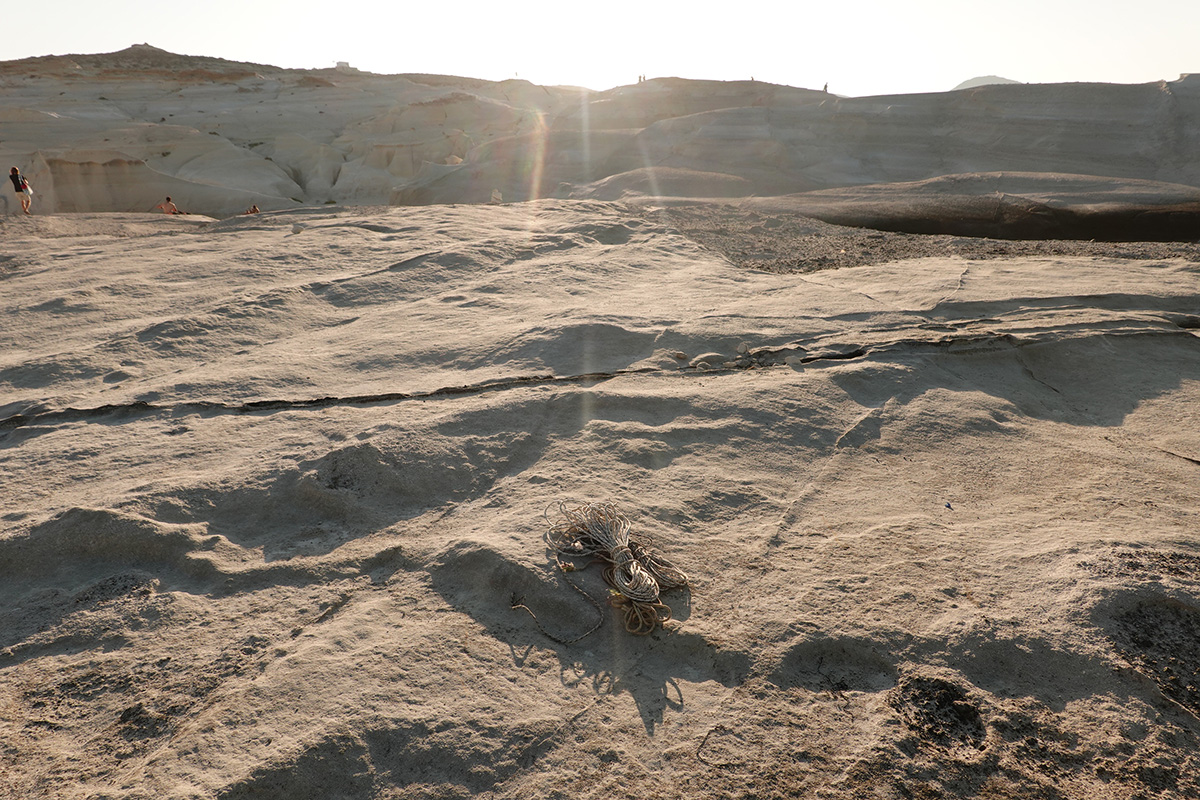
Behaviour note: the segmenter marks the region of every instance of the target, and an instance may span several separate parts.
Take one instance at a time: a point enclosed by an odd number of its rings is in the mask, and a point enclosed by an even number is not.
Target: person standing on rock
[[[32,189],[30,184],[26,178],[21,174],[19,168],[15,166],[10,170],[10,178],[14,186],[16,192],[20,197],[23,212],[27,215],[31,214],[30,209],[32,194]]]

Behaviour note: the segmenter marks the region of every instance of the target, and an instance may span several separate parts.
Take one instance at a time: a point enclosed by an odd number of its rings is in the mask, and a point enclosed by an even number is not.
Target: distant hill
[[[998,76],[986,76],[976,77],[963,82],[954,87],[953,91],[969,89],[987,85],[1014,84],[1020,84],[1021,82]]]
[[[717,81],[659,77],[601,92],[442,75],[384,75],[349,69],[298,70],[169,52],[142,43],[114,53],[47,56],[0,63],[0,165],[20,167],[36,188],[35,213],[146,211],[170,195],[181,210],[209,216],[231,216],[255,205],[265,212],[299,206],[488,203],[497,191],[505,202],[555,198],[779,196],[821,189],[922,181],[949,175],[1014,172],[1102,176],[1200,187],[1200,127],[1200,75],[1174,83],[1168,93],[1158,84],[1023,84],[993,76],[965,82],[969,90],[855,98],[758,81]],[[0,195],[0,214],[20,213],[12,192]]]
[[[110,53],[92,54],[49,55],[4,62],[0,62],[0,74],[18,74],[29,72],[45,77],[60,75],[71,75],[75,77],[110,77],[123,74],[146,76],[157,74],[168,76],[202,72],[211,77],[235,78],[261,74],[279,74],[297,71],[266,65],[240,62],[211,57],[175,54],[147,44],[135,44],[123,50]]]

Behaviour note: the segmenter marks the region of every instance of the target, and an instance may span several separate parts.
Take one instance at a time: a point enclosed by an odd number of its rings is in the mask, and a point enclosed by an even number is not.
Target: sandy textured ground
[[[736,265],[756,270],[786,273],[802,273],[834,268],[863,266],[928,257],[955,257],[973,261],[1019,257],[1104,257],[1128,260],[1177,260],[1200,261],[1200,242],[1113,242],[1078,240],[1017,240],[941,235],[920,235],[830,224],[786,211],[791,198],[763,198],[717,202],[647,198],[636,201],[635,207],[656,216],[696,241],[720,253]],[[1200,227],[1195,238],[1200,241]]]
[[[1195,488],[1200,467],[1200,269],[1192,245],[1021,244],[853,231],[728,205],[647,208],[585,200],[510,205],[302,210],[219,221],[124,214],[0,220],[0,575],[0,795],[33,798],[933,798],[1186,798],[1200,795],[1200,552]],[[609,610],[599,632],[568,646],[542,636],[516,599],[563,639],[587,630],[598,612],[568,584],[603,599],[598,567],[560,574],[540,538],[556,500],[612,500],[694,579],[692,589],[665,595],[674,618],[649,637],[629,636]]]

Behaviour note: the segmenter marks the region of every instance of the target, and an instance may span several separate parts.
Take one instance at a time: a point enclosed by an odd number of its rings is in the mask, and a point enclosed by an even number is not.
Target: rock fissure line
[[[650,374],[689,376],[701,376],[791,366],[783,357],[806,352],[798,346],[757,348],[743,355],[733,356],[721,365],[708,365],[671,370],[649,367],[558,376],[550,374],[520,376],[464,385],[443,387],[424,392],[386,392],[373,394],[294,399],[255,400],[242,403],[228,403],[217,401],[187,401],[166,404],[138,401],[85,408],[68,408],[27,414],[16,414],[0,420],[0,432],[41,424],[58,424],[125,415],[141,415],[157,413],[222,413],[243,414],[292,410],[319,409],[341,406],[363,406],[473,394],[536,386],[604,381],[629,375]],[[1005,332],[930,340],[902,339],[848,349],[843,352],[828,352],[804,355],[791,363],[809,364],[852,360],[873,355],[925,349],[940,351],[957,345],[1006,344],[1014,349],[1042,342],[1040,338],[1022,338]],[[1194,338],[1189,330],[1103,331],[1108,336],[1183,335]]]
[[[374,394],[295,399],[256,400],[238,404],[215,401],[189,401],[167,404],[158,404],[145,401],[105,405],[89,408],[68,408],[31,414],[17,414],[0,420],[0,431],[36,424],[72,422],[123,414],[176,413],[182,412],[213,413],[252,413],[260,411],[272,411],[326,408],[336,406],[370,405],[487,392],[527,386],[605,380],[626,375],[661,371],[650,367],[609,372],[586,373],[565,376],[543,375],[520,376],[481,383],[444,387],[424,392],[391,392]]]
[[[1156,447],[1154,448],[1164,453],[1194,464],[1200,467],[1200,459],[1174,452],[1164,448]]]

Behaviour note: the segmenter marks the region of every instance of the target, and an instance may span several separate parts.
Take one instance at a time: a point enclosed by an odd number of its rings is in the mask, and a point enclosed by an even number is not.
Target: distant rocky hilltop
[[[50,56],[0,63],[0,153],[31,178],[37,212],[146,211],[169,194],[182,209],[221,217],[256,204],[265,211],[302,205],[472,203],[545,197],[617,199],[634,195],[725,197],[776,195],[985,172],[1063,173],[1200,186],[1200,75],[1156,84],[989,85],[945,93],[853,98],[755,81],[722,82],[660,78],[603,91],[436,75],[380,75],[349,69],[298,70],[169,53],[146,44],[109,54]],[[17,210],[11,194],[2,196],[10,214]]]
[[[993,75],[972,78],[962,82],[953,88],[956,90],[960,90],[976,88],[983,86],[994,85],[1014,85],[1021,82],[1010,79]]]

